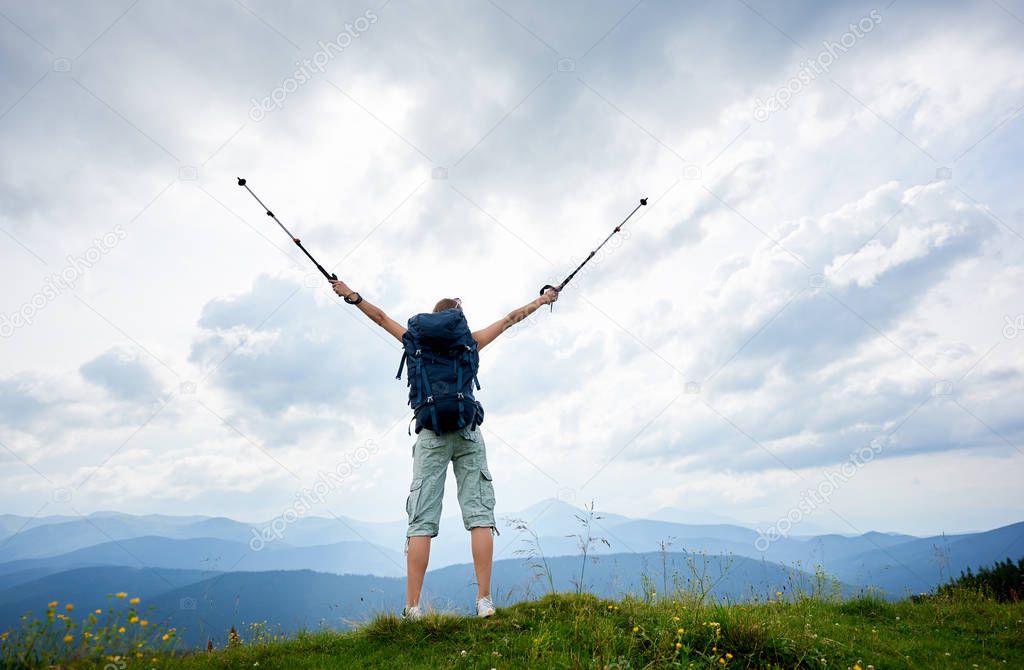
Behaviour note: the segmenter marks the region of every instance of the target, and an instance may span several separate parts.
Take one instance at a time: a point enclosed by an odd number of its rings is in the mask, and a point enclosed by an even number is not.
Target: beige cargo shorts
[[[448,464],[452,463],[457,485],[457,493],[465,529],[488,527],[497,533],[493,511],[495,499],[492,477],[487,465],[484,440],[479,428],[473,429],[467,427],[440,435],[427,428],[421,430],[413,447],[413,477],[406,505],[408,520],[407,537],[420,536],[437,537]]]

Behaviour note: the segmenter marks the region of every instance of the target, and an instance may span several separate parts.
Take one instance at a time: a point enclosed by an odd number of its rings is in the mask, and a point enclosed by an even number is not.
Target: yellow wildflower
[[[634,626],[633,631],[635,633],[639,632],[639,630],[640,630],[638,626]]]
[[[65,606],[65,610],[69,612],[73,611],[74,607],[75,606],[71,603],[67,603]]]
[[[66,643],[69,643],[73,641],[73,636],[70,634],[68,634],[63,637],[63,641]]]
[[[139,622],[140,626],[142,626],[144,627],[148,625],[148,620],[147,620],[144,619]]]
[[[131,605],[137,605],[141,602],[139,597],[135,597],[129,600]]]
[[[129,617],[128,622],[133,624],[138,622],[139,621],[138,616],[137,616],[133,614]]]
[[[94,613],[98,615],[102,613],[101,609],[96,609]]]
[[[681,649],[682,645],[680,642],[676,642],[675,645],[676,650]]]
[[[730,653],[726,653],[725,656],[726,658],[731,660],[733,657],[734,656]]]
[[[125,592],[119,592],[114,595],[119,599],[123,599],[127,597],[127,593]]]
[[[170,639],[170,635],[166,633],[160,638],[165,642],[169,641]]]
[[[724,665],[726,662],[725,658],[720,658],[718,663]]]
[[[118,633],[122,633],[121,634],[125,633],[126,630],[124,626],[122,626],[118,628]]]
[[[677,629],[677,635],[681,635],[684,633],[684,629],[682,628]]]
[[[57,607],[58,603],[58,601],[50,601],[52,602],[48,603],[48,608],[49,608],[53,609]]]

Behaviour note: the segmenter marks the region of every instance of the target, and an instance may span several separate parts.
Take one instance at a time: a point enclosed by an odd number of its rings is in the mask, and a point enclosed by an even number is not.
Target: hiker
[[[544,291],[542,295],[481,330],[470,333],[459,298],[439,300],[431,313],[417,314],[409,319],[406,329],[340,280],[330,279],[334,291],[403,344],[404,350],[398,373],[406,366],[417,437],[413,447],[413,478],[406,504],[408,523],[406,546],[407,564],[407,591],[403,618],[418,619],[423,615],[419,599],[428,563],[431,538],[437,535],[448,463],[452,463],[465,528],[471,533],[472,554],[478,587],[476,607],[478,617],[489,617],[496,611],[489,593],[493,554],[493,534],[497,533],[493,511],[495,501],[492,478],[487,465],[484,439],[478,427],[483,422],[483,407],[473,396],[473,386],[480,387],[476,377],[479,361],[478,352],[513,325],[523,320],[541,306],[557,301],[559,291],[552,287]]]

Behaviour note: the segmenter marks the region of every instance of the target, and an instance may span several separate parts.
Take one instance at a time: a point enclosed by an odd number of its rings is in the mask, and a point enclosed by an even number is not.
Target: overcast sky
[[[445,296],[462,298],[471,327],[482,328],[558,281],[646,195],[651,201],[559,299],[483,352],[479,398],[487,409],[484,433],[501,510],[517,510],[552,496],[632,516],[678,507],[688,520],[800,521],[792,532],[894,530],[921,533],[991,528],[1024,519],[1024,292],[1024,2],[673,2],[275,2],[256,0],[175,3],[137,2],[0,3],[0,348],[0,512],[79,515],[98,510],[214,514],[254,520],[278,516],[325,471],[346,474],[317,512],[381,521],[402,518],[412,465],[404,382],[395,381],[400,345],[339,299],[234,178],[241,175],[325,265],[400,322]]]

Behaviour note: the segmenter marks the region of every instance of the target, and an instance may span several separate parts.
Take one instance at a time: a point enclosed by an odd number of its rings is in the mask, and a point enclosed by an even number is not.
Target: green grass
[[[392,616],[380,616],[353,633],[311,632],[286,640],[213,651],[145,659],[145,667],[189,669],[208,668],[287,669],[312,668],[499,668],[689,668],[869,668],[1024,668],[1024,603],[1001,604],[965,591],[914,602],[891,603],[867,597],[844,602],[813,599],[745,605],[703,606],[675,601],[603,600],[590,596],[556,595],[502,609],[488,620],[434,614],[419,622],[404,622]]]

